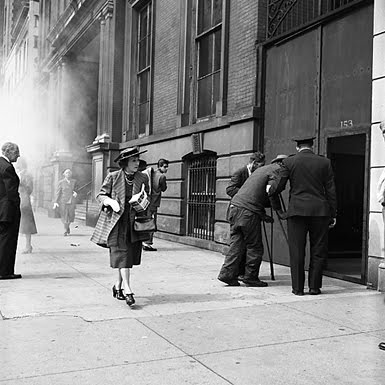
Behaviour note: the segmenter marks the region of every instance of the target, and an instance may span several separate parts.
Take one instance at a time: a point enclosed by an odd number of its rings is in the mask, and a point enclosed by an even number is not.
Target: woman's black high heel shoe
[[[125,300],[125,295],[124,297],[123,290],[121,289],[116,289],[115,284],[112,288],[112,291],[113,297],[119,300]]]
[[[133,294],[135,293],[129,293],[131,294],[126,294],[125,299],[128,306],[131,306],[135,304],[135,300]]]

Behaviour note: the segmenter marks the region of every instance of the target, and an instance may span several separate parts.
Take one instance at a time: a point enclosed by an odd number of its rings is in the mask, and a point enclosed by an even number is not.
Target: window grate
[[[357,3],[359,0],[269,0],[268,9],[268,28],[267,37],[272,38],[286,33],[308,23],[317,18],[328,14],[352,3]]]
[[[214,240],[215,209],[216,189],[216,157],[211,155],[204,155],[190,160],[188,166],[188,189],[187,212],[187,235],[196,238],[208,240]]]

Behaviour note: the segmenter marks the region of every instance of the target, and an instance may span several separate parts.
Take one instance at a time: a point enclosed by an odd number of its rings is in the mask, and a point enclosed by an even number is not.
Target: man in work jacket
[[[272,218],[266,215],[265,208],[270,206],[269,198],[266,192],[266,187],[274,178],[280,166],[278,162],[273,161],[272,164],[257,168],[250,176],[232,199],[229,212],[230,232],[230,247],[219,274],[218,279],[230,286],[239,286],[238,276],[245,246],[246,252],[245,270],[243,281],[246,286],[264,287],[268,284],[259,279],[259,272],[264,250],[262,239],[262,221],[273,222]],[[272,201],[272,207],[277,211],[281,209],[279,197],[274,197]]]

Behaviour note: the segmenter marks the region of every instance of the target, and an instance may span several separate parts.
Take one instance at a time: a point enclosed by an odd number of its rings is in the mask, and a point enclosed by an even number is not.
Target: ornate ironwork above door
[[[269,39],[286,33],[306,25],[319,17],[324,16],[339,9],[362,2],[364,0],[269,0],[268,5],[268,21],[267,38]]]

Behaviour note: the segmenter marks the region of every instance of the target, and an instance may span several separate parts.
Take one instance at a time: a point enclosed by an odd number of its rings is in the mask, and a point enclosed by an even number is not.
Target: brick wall
[[[155,42],[154,47],[155,51],[154,62],[154,83],[153,106],[153,134],[175,128],[176,121],[177,101],[179,50],[180,22],[180,0],[163,0],[155,2],[156,6],[155,21]]]
[[[265,26],[267,14],[267,0],[241,0],[230,2],[230,23],[229,36],[228,97],[228,114],[234,113],[237,109],[253,105],[255,105],[256,91],[256,76],[257,72],[256,61],[257,59],[256,42],[264,40],[265,34]]]

